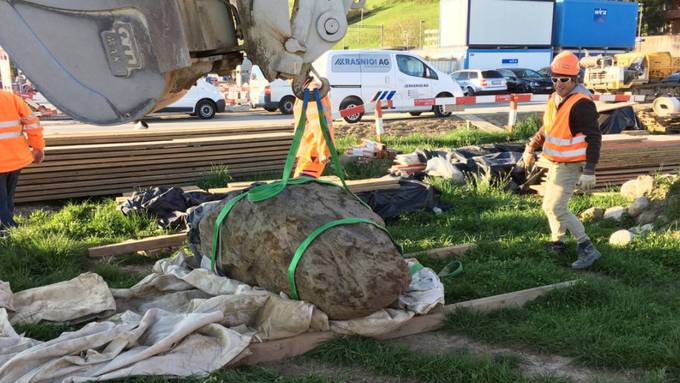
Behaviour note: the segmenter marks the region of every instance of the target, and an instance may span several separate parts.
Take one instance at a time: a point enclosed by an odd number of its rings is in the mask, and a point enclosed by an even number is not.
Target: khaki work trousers
[[[551,241],[563,241],[567,231],[568,230],[576,240],[579,243],[589,240],[584,227],[580,221],[568,208],[568,204],[569,200],[573,194],[577,183],[582,173],[584,162],[577,162],[575,163],[553,163],[549,169],[548,174],[542,207],[547,216],[551,231]]]

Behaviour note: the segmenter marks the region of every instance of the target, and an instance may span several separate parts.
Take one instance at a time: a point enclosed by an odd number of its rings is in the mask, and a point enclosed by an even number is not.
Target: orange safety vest
[[[31,148],[40,150],[44,149],[45,145],[39,120],[22,99],[14,94],[0,90],[0,173],[4,173],[16,171],[25,167],[33,162],[33,156]]]
[[[580,162],[586,160],[586,150],[588,145],[583,134],[572,135],[570,127],[569,119],[571,111],[576,102],[582,99],[589,99],[589,97],[580,93],[577,93],[566,99],[558,109],[554,102],[555,94],[550,97],[546,110],[543,117],[543,123],[545,139],[542,152],[542,156],[552,161],[561,163],[570,162]]]
[[[317,178],[321,177],[326,165],[330,159],[330,151],[321,130],[320,122],[316,102],[309,100],[306,113],[305,130],[296,156],[297,162],[294,177],[298,177],[303,173],[306,175]],[[334,132],[332,123],[331,106],[328,95],[321,99],[323,109],[330,135],[334,140]],[[299,120],[302,109],[302,100],[297,99],[294,106],[294,117],[296,122]]]

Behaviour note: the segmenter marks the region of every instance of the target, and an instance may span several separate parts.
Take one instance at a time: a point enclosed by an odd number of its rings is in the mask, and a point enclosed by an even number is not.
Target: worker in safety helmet
[[[589,268],[601,255],[592,243],[579,219],[568,208],[568,202],[577,187],[583,190],[588,190],[594,187],[596,182],[595,169],[600,157],[601,137],[598,121],[598,114],[590,92],[582,85],[577,82],[580,69],[579,60],[572,52],[565,51],[555,56],[551,66],[552,81],[555,91],[550,97],[543,118],[543,124],[538,133],[534,135],[526,146],[523,156],[523,161],[528,170],[535,162],[534,152],[542,148],[542,157],[548,160],[550,164],[542,207],[547,216],[551,232],[551,242],[545,246],[549,251],[564,252],[566,248],[564,241],[567,231],[576,239],[578,259],[570,265],[575,269]]]
[[[13,216],[14,204],[14,194],[21,169],[33,163],[38,164],[43,161],[45,144],[42,133],[42,128],[37,117],[20,97],[8,92],[0,91],[0,233],[4,233],[7,228],[16,226]]]

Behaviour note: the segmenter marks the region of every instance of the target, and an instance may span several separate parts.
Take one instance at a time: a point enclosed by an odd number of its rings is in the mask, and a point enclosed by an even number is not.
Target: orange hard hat
[[[569,51],[564,51],[555,56],[551,65],[551,73],[553,74],[571,76],[577,76],[580,70],[580,66],[578,57],[573,53]]]

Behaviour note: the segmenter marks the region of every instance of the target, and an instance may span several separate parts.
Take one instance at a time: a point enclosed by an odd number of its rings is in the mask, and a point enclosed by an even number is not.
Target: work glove
[[[33,160],[33,164],[40,164],[43,162],[44,158],[44,151],[38,149],[34,149],[32,150]]]
[[[579,179],[579,180],[577,184],[580,189],[586,191],[591,189],[595,186],[596,182],[596,176],[593,174],[582,174]]]
[[[532,169],[536,161],[536,159],[534,153],[527,150],[525,150],[522,157],[522,161],[524,165],[524,168],[528,170]]]

